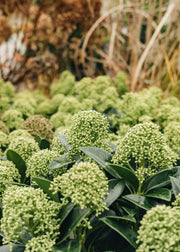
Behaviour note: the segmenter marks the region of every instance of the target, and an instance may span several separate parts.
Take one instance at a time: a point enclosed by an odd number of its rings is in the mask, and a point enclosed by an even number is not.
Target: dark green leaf
[[[7,156],[7,158],[8,160],[13,162],[18,170],[20,175],[21,175],[21,181],[22,183],[25,182],[26,175],[26,171],[27,167],[25,162],[21,157],[19,154],[12,150],[8,150],[6,154]]]
[[[33,179],[45,193],[51,197],[51,199],[52,199],[57,202],[59,202],[59,198],[57,193],[53,194],[51,190],[49,189],[50,187],[51,181],[44,178],[34,177],[33,178]]]
[[[34,138],[35,140],[38,144],[40,149],[42,150],[43,149],[47,149],[45,148],[49,149],[50,147],[50,142],[43,138],[39,136],[35,136]]]
[[[148,210],[152,208],[154,205],[155,207],[155,202],[153,200],[149,199],[146,197],[141,195],[129,194],[130,195],[123,196],[123,198],[129,201],[139,207],[143,209]]]
[[[123,178],[126,182],[130,183],[130,184],[135,191],[137,191],[139,184],[138,178],[135,175],[132,171],[125,167],[118,165],[113,164],[109,164],[104,167],[106,171],[110,173],[110,174],[116,178]]]
[[[136,219],[131,215],[126,215],[124,216],[108,216],[107,215],[108,219],[117,220],[118,221],[119,220],[123,220],[128,221],[134,223],[136,223]]]
[[[81,252],[81,246],[80,241],[74,240],[69,240],[65,242],[60,245],[61,246],[55,247],[53,248],[53,252]]]
[[[175,196],[177,196],[180,192],[180,178],[176,179],[178,178],[170,177],[170,180],[172,185],[172,189]]]
[[[150,190],[146,195],[146,196],[151,198],[155,198],[167,201],[169,202],[171,199],[171,191],[169,189],[165,188],[157,188]]]
[[[127,207],[122,207],[123,210],[129,215],[134,216],[136,214],[137,210],[136,209],[132,209]]]
[[[170,176],[175,177],[180,177],[180,165],[178,168],[178,166],[176,167],[171,168],[173,169],[169,169],[163,170],[157,173],[146,180],[144,182],[142,186],[142,191],[148,192],[148,191],[153,189],[156,188],[163,187],[169,184],[170,184]]]
[[[68,204],[63,206],[60,211],[60,226],[61,224],[65,219],[71,211],[73,209],[74,205],[73,203],[68,203]]]
[[[25,246],[20,244],[17,244],[13,246],[12,252],[23,252],[25,250]],[[8,245],[3,245],[5,246],[0,246],[0,252],[10,252],[10,249]]]
[[[106,197],[105,202],[108,208],[120,195],[121,195],[124,189],[125,185],[125,184],[124,180],[120,179],[113,179],[108,181],[109,187],[109,192],[107,198]]]
[[[102,149],[97,147],[80,147],[80,148],[82,151],[93,159],[100,165],[104,168],[105,168],[107,162],[110,162],[113,156],[113,155],[105,150]]]
[[[56,169],[64,167],[68,165],[73,164],[76,162],[74,161],[68,161],[64,159],[61,157],[60,158],[52,159],[49,166],[49,169]]]
[[[60,230],[60,241],[57,245],[61,243],[68,238],[71,233],[84,218],[88,215],[89,211],[89,209],[81,209],[80,207],[77,207],[73,208],[69,215],[68,215],[64,221],[61,225]]]
[[[121,222],[121,221],[107,217],[103,217],[102,219],[101,217],[101,222],[102,221],[111,228],[120,234],[123,238],[127,240],[129,244],[130,244],[135,248],[137,247],[136,243],[137,235],[131,228],[126,225],[122,223]]]

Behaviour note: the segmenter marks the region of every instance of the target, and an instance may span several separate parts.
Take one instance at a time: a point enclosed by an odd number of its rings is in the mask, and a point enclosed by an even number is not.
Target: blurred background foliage
[[[147,0],[125,0],[25,0],[1,0],[0,5],[0,77],[6,81],[11,81],[15,86],[17,90],[22,90],[27,88],[31,90],[39,89],[48,95],[51,83],[59,78],[60,73],[64,70],[70,70],[79,81],[84,76],[93,78],[99,75],[107,75],[114,77],[117,73],[122,72],[128,76],[129,82],[129,91],[138,91],[145,87],[152,86],[158,86],[168,93],[179,96],[180,91],[180,0]]]

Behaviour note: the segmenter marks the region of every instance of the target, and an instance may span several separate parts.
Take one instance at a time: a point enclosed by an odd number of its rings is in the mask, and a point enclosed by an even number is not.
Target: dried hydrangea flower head
[[[23,187],[11,186],[4,192],[3,201],[2,199],[3,207],[3,216],[1,220],[1,229],[5,236],[3,239],[4,244],[12,245],[12,239],[15,243],[20,242],[27,243],[27,251],[37,251],[36,246],[39,238],[41,244],[43,236],[45,243],[47,240],[47,244],[51,245],[51,248],[48,248],[47,251],[51,251],[53,245],[58,234],[59,221],[57,217],[59,210],[60,206],[61,205],[53,201],[50,201],[47,196],[41,189],[37,189],[30,187]],[[30,246],[32,250],[29,250]],[[34,238],[36,238],[34,242]]]
[[[24,161],[26,161],[35,153],[40,150],[39,147],[38,143],[32,138],[20,136],[16,138],[11,141],[9,146],[7,150],[7,151],[10,150],[14,151],[19,154]]]
[[[159,205],[146,212],[141,222],[141,225],[138,231],[138,235],[137,244],[139,245],[136,252],[140,252],[144,251],[148,252],[152,251],[165,252],[180,251],[180,244],[179,240],[180,228],[180,212],[179,208],[162,205]]]
[[[11,185],[5,182],[11,182],[15,181],[20,182],[20,175],[18,171],[13,162],[6,160],[8,161],[4,161],[0,160],[0,193],[2,194],[8,186],[10,186]]]
[[[106,196],[108,192],[108,181],[105,175],[96,164],[87,162],[81,162],[76,164],[65,173],[62,175],[55,178],[51,185],[51,190],[55,192],[53,193],[60,192],[63,197],[62,201],[66,204],[70,199],[75,205],[79,206],[83,209],[84,208],[89,208],[91,212],[95,212],[97,216],[106,209],[107,209],[106,205],[104,201]]]
[[[76,154],[80,154],[80,150],[79,147],[88,146],[93,146],[105,148],[108,148],[106,143],[105,140],[108,139],[108,134],[109,124],[106,117],[100,113],[92,110],[88,111],[83,111],[79,112],[73,116],[72,120],[72,124],[69,128],[66,135],[68,139],[68,144],[70,145],[69,152],[69,153],[73,155]]]
[[[54,171],[56,174],[56,170],[49,170],[49,165],[51,160],[55,158],[58,158],[59,156],[58,152],[52,151],[47,149],[43,149],[35,153],[28,159],[27,164],[27,169],[26,174],[27,178],[29,175],[31,178],[40,176],[47,177],[47,178],[52,176],[52,174],[50,174],[50,172],[54,174]]]
[[[138,177],[140,182],[143,182],[144,178],[147,176],[153,175],[156,171],[167,168],[171,168],[172,164],[176,162],[177,156],[175,152],[173,152],[167,144],[165,139],[163,135],[159,130],[158,125],[151,123],[141,123],[143,124],[138,124],[131,128],[120,142],[115,154],[113,158],[113,162],[119,164],[124,165],[130,168],[135,170],[135,172]]]
[[[51,124],[49,120],[41,115],[33,115],[25,120],[21,128],[24,129],[25,129],[33,136],[38,136],[49,141],[51,141],[53,137],[52,125]]]
[[[24,121],[22,113],[19,111],[14,109],[10,109],[6,111],[5,111],[3,115],[2,116],[2,120],[6,125],[10,131],[17,129],[19,129],[23,123]]]

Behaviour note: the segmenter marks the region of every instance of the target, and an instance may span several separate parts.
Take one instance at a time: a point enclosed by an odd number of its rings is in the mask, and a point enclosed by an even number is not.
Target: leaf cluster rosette
[[[165,251],[169,252],[174,251],[180,251],[179,232],[180,234],[180,213],[179,208],[163,205],[159,205],[146,212],[141,222],[140,221],[141,225],[138,231],[138,237],[137,241],[138,247],[136,251],[139,252],[146,251],[148,252],[153,251],[157,251],[161,252]]]
[[[24,187],[10,186],[5,192],[3,198],[3,216],[1,220],[1,230],[4,234],[3,243],[8,244],[12,247],[13,243],[19,242],[25,244],[25,252],[33,251],[37,251],[37,247],[39,248],[42,244],[42,248],[38,251],[52,251],[52,247],[55,243],[55,239],[57,238],[59,225],[59,220],[57,216],[60,208],[59,204],[53,201],[49,201],[48,197],[41,189],[37,189],[30,187]]]
[[[131,128],[120,142],[118,146],[115,154],[113,158],[114,163],[123,165],[135,171],[135,173],[139,179],[140,182],[142,183],[145,178],[152,175],[161,170],[167,168],[171,168],[176,162],[178,157],[175,152],[173,152],[167,144],[165,139],[163,135],[159,130],[158,125],[151,123],[141,123],[143,124],[138,124]]]

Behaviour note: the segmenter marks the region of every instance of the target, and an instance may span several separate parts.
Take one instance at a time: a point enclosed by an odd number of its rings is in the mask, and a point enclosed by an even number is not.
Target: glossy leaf
[[[71,233],[78,225],[88,214],[89,213],[89,209],[81,209],[80,207],[77,207],[73,208],[69,215],[68,215],[64,221],[61,225],[60,230],[60,242],[58,242],[58,245],[68,238]]]
[[[41,136],[35,136],[34,138],[37,143],[38,143],[39,147],[41,150],[44,149],[49,149],[50,147],[50,142],[45,139],[40,137]]]
[[[127,240],[129,244],[130,244],[135,248],[137,247],[136,243],[137,235],[134,230],[133,230],[129,227],[128,226],[128,225],[121,223],[121,221],[107,217],[106,217],[99,219],[102,221],[107,225],[118,233],[125,239]]]
[[[129,201],[139,207],[145,210],[149,210],[154,206],[155,206],[156,203],[152,200],[146,197],[141,195],[129,194],[130,195],[123,196],[123,198]]]
[[[172,189],[175,196],[177,196],[180,192],[180,178],[178,178],[170,177],[170,180],[172,185]]]
[[[74,205],[73,203],[69,203],[66,205],[62,206],[61,210],[60,211],[60,226],[61,224],[65,219],[71,211],[73,209]]]
[[[82,151],[93,159],[100,165],[104,168],[105,168],[107,162],[110,162],[113,156],[113,155],[105,150],[102,149],[97,147],[80,147],[80,148]]]
[[[175,177],[180,177],[180,166],[176,166],[178,167],[172,167],[174,168],[170,169],[163,170],[157,173],[146,180],[145,181],[142,186],[142,191],[148,192],[148,191],[153,189],[156,188],[163,187],[169,184],[170,184],[170,176]]]
[[[108,219],[117,220],[118,221],[119,219],[119,221],[123,220],[128,221],[134,223],[136,223],[136,219],[131,215],[126,215],[122,216],[108,216],[107,215]]]
[[[146,194],[146,196],[151,198],[155,198],[167,201],[169,202],[171,199],[171,191],[169,189],[165,188],[157,188],[153,189]]]
[[[109,190],[108,195],[105,200],[105,202],[108,208],[120,195],[121,195],[124,189],[125,185],[125,184],[124,180],[120,179],[113,179],[108,181],[109,186]]]
[[[6,154],[7,156],[7,158],[8,160],[13,162],[18,170],[20,175],[21,175],[21,181],[22,183],[25,182],[26,177],[26,173],[27,167],[25,162],[21,157],[19,154],[12,150],[8,150]]]
[[[62,145],[65,149],[66,150],[68,151],[69,147],[69,145],[67,143],[67,137],[64,135],[57,135],[57,137],[61,143]]]
[[[69,240],[65,242],[64,243],[57,247],[55,247],[53,248],[53,252],[81,252],[81,246],[80,241],[74,240]]]
[[[109,164],[104,167],[106,171],[110,173],[110,174],[116,178],[123,178],[126,182],[130,183],[130,184],[135,191],[137,191],[139,184],[138,178],[135,175],[132,171],[125,167],[118,165],[113,164]]]
[[[59,198],[57,193],[55,194],[54,195],[50,189],[49,190],[51,182],[51,181],[44,178],[34,177],[33,178],[33,179],[45,193],[51,197],[54,201],[59,202]]]
[[[68,165],[73,164],[76,162],[74,161],[68,161],[64,159],[61,157],[60,158],[52,159],[49,166],[49,169],[56,169],[64,167]]]

